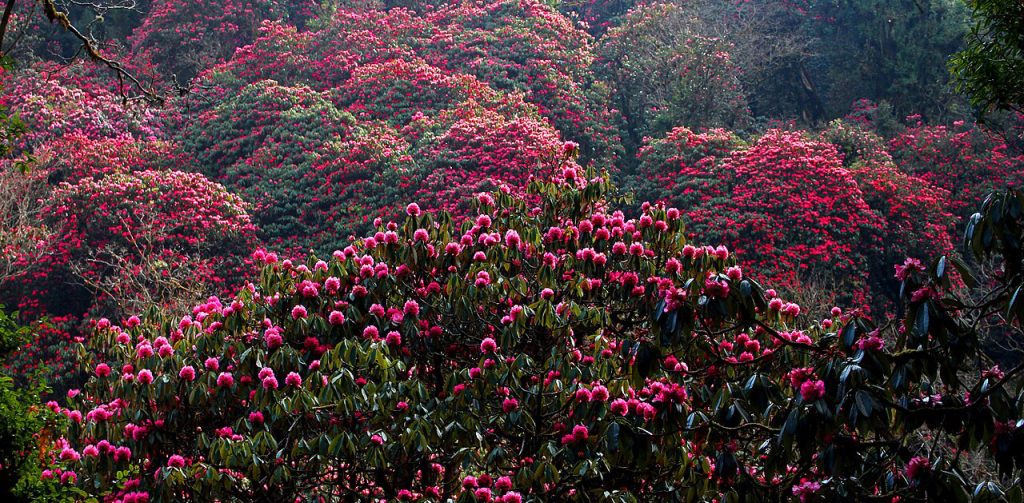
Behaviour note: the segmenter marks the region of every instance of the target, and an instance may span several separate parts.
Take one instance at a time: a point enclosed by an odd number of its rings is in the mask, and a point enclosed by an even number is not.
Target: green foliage
[[[984,111],[995,109],[1011,109],[1020,110],[1024,103],[1024,3],[1017,0],[967,0],[972,14],[972,24],[966,48],[954,56],[950,64],[958,91],[969,95],[972,104]]]
[[[0,373],[0,497],[5,501],[35,500],[45,493],[45,486],[39,479],[40,472],[37,440],[34,436],[45,425],[38,401],[41,389],[16,386],[12,378]],[[9,314],[0,305],[0,364],[6,360],[7,355],[21,347],[32,334],[28,328],[20,326],[15,322],[16,314]]]
[[[952,0],[822,0],[811,1],[805,28],[816,40],[814,51],[820,56],[810,61],[811,74],[820,89],[827,118],[840,116],[858,99],[866,98],[877,102],[885,100],[891,103],[899,117],[917,113],[934,120],[945,120],[962,116],[964,112],[950,86],[948,73],[941,63],[962,47],[967,28],[967,11],[960,2]]]
[[[11,114],[7,106],[0,106],[0,157],[6,156],[15,150],[17,140],[25,133],[26,129],[24,122],[15,114]],[[13,62],[6,54],[0,57],[0,74],[13,71]],[[23,170],[28,168],[23,164],[18,166]]]
[[[711,127],[743,128],[751,121],[746,99],[739,81],[740,71],[730,57],[730,43],[717,38],[701,35],[687,18],[687,12],[675,4],[654,4],[632,10],[623,20],[621,25],[610,30],[601,40],[598,65],[603,77],[615,88],[614,102],[623,114],[624,130],[622,135],[629,153],[636,153],[645,138],[660,136],[674,127],[683,126],[695,129]]]

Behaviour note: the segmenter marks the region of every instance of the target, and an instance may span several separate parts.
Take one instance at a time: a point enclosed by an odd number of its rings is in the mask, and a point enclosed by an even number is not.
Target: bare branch
[[[144,84],[118,61],[106,57],[101,54],[96,41],[85,35],[76,27],[72,24],[66,13],[59,10],[53,0],[40,0],[46,16],[51,22],[58,24],[82,42],[82,48],[91,60],[104,65],[114,72],[122,83],[126,80],[134,87],[147,102],[162,106],[167,99],[152,87]]]

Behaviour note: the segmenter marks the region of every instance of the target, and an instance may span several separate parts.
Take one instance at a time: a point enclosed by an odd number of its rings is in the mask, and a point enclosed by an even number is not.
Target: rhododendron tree
[[[822,139],[836,146],[850,175],[856,182],[865,201],[884,224],[884,243],[876,249],[863,252],[868,258],[868,270],[876,304],[880,303],[882,294],[890,300],[897,300],[898,284],[890,280],[891,266],[908,256],[927,257],[948,254],[953,251],[952,230],[957,219],[948,210],[950,195],[945,189],[931,185],[927,180],[899,171],[886,149],[886,143],[882,138],[855,125],[834,121],[821,135]]]
[[[479,194],[472,204],[478,216],[456,225],[448,214],[433,215],[410,203],[403,222],[382,224],[378,235],[359,240],[325,259],[285,260],[261,249],[253,257],[265,265],[262,275],[232,298],[211,297],[187,313],[158,313],[116,324],[100,319],[94,339],[98,357],[87,365],[93,378],[59,410],[72,424],[51,450],[53,466],[43,475],[60,479],[69,490],[110,500],[373,498],[416,500],[657,499],[686,491],[694,501],[739,498],[950,498],[974,489],[961,470],[966,460],[933,452],[913,434],[930,425],[945,438],[961,436],[984,458],[986,446],[1020,443],[1019,406],[1006,407],[1011,380],[1021,369],[987,371],[980,391],[950,377],[974,369],[971,345],[956,354],[940,342],[954,326],[944,318],[919,322],[921,306],[938,313],[943,301],[912,296],[905,335],[892,344],[865,321],[835,308],[827,319],[815,321],[753,280],[726,249],[687,245],[679,210],[646,204],[640,218],[627,220],[610,206],[608,175],[568,165],[531,181],[527,199],[500,192]],[[903,281],[943,282],[956,262],[938,260],[939,269],[912,264],[897,271]],[[1011,481],[1020,476],[1012,452],[994,457]],[[943,375],[942,405],[934,405],[938,374]],[[1000,490],[994,480],[984,490]]]
[[[256,219],[268,244],[293,249],[314,248],[325,253],[345,244],[349,236],[369,230],[374,219],[393,215],[398,201],[418,192],[431,199],[424,209],[454,208],[462,195],[489,181],[523,182],[531,170],[560,150],[563,142],[549,124],[535,118],[535,109],[518,98],[497,93],[470,76],[444,73],[426,63],[395,60],[359,68],[340,92],[318,92],[304,86],[286,87],[267,80],[246,86],[238,95],[203,113],[182,134],[183,155],[172,161],[177,166],[199,170],[256,203]],[[418,100],[408,100],[413,92]]]
[[[722,195],[725,189],[719,178],[724,172],[718,168],[734,151],[745,145],[743,141],[733,133],[723,129],[714,129],[699,133],[685,127],[675,127],[663,137],[647,142],[638,154],[640,162],[636,184],[637,190],[646,198],[678,204],[684,200],[697,202],[701,205],[711,204],[713,199]]]
[[[594,74],[595,42],[583,29],[545,3],[535,1],[499,0],[480,4],[452,3],[428,13],[423,21],[427,29],[412,42],[432,64],[451,70],[470,73],[498,90],[525,92],[527,101],[538,106],[541,115],[549,119],[566,139],[579,143],[582,161],[596,160],[606,165],[615,159],[618,140],[609,90]]]
[[[27,273],[25,264],[30,263],[44,253],[38,245],[40,241],[46,239],[51,232],[41,224],[37,196],[45,182],[38,177],[17,169],[14,165],[0,162],[0,230],[0,285],[15,280]]]
[[[286,19],[299,26],[315,14],[318,5],[310,0],[276,2],[272,0],[185,1],[177,0],[154,0],[143,22],[130,37],[133,52],[153,65],[168,76],[174,75],[180,83],[185,83],[199,71],[220,60],[231,56],[235,49],[250,43],[255,38],[257,28],[263,20]]]
[[[945,208],[958,217],[965,217],[971,209],[979,207],[986,194],[1001,187],[1018,185],[1024,178],[1024,158],[1021,153],[1010,150],[1004,140],[974,123],[956,122],[950,126],[940,125],[928,125],[918,120],[915,124],[893,138],[889,144],[890,153],[901,170],[921,178],[934,185],[951,192]]]
[[[232,275],[240,271],[242,257],[247,255],[254,229],[241,201],[199,175],[176,172],[143,171],[131,174],[111,174],[100,179],[86,178],[72,184],[63,182],[50,196],[44,205],[48,225],[57,231],[48,246],[49,253],[36,264],[38,279],[34,286],[43,290],[35,297],[43,302],[51,313],[81,314],[100,303],[110,302],[121,309],[107,312],[116,313],[142,305],[165,303],[184,300],[177,295],[185,293],[175,287],[178,281],[197,281],[207,288],[225,284]],[[77,283],[86,286],[81,292],[72,287]]]
[[[592,39],[570,21],[542,3],[501,0],[476,5],[454,4],[426,11],[422,17],[409,10],[339,9],[313,31],[303,33],[280,23],[263,25],[257,42],[240,50],[230,61],[211,70],[204,78],[235,87],[234,77],[250,83],[260,78],[271,78],[287,85],[304,84],[320,91],[344,86],[362,97],[356,104],[364,103],[379,114],[395,106],[395,120],[403,122],[418,111],[429,116],[433,103],[460,102],[444,96],[445,92],[467,93],[476,99],[482,93],[494,95],[520,94],[570,140],[580,143],[583,158],[607,164],[615,159],[618,143],[607,88],[597,80],[589,66],[594,59]],[[361,66],[358,77],[350,81],[353,70]]]
[[[412,196],[425,198],[424,210],[456,209],[465,194],[504,183],[521,192],[526,176],[561,150],[564,139],[522,92],[498,91],[476,76],[439,67],[415,54],[437,55],[433,49],[416,47],[430,38],[420,32],[424,24],[400,9],[388,13],[339,10],[325,29],[312,33],[300,33],[277,24],[264,24],[262,38],[230,60],[201,76],[216,107],[199,106],[194,117],[184,116],[180,139],[184,155],[168,157],[175,169],[198,170],[255,203],[254,213],[267,244],[280,248],[330,251],[345,244],[349,236],[366,232],[375,218],[393,216],[398,201]],[[285,48],[302,57],[286,58],[266,67],[257,64],[262,55]],[[446,11],[454,20],[469,21]]]
[[[798,132],[770,131],[751,145],[727,151],[737,141],[723,130],[700,135],[681,129],[672,132],[666,139],[652,142],[641,153],[641,173],[650,173],[662,180],[666,200],[684,209],[690,236],[711,236],[735,249],[758,274],[770,278],[779,286],[793,289],[818,275],[824,275],[826,281],[841,280],[833,289],[861,300],[867,286],[864,278],[851,273],[866,268],[866,253],[877,245],[883,227],[864,199],[856,182],[842,164],[842,160],[834,146],[810,138]]]
[[[800,290],[829,290],[885,309],[898,299],[898,284],[891,280],[891,266],[906,256],[933,256],[950,252],[954,217],[945,209],[949,193],[896,168],[883,139],[852,124],[835,122],[815,139],[804,133],[771,131],[748,146],[731,133],[717,129],[698,134],[686,128],[675,128],[662,139],[651,141],[641,150],[637,189],[642,196],[683,207],[691,236],[704,236],[730,244],[749,263],[758,264],[757,273],[772,279],[777,286]],[[850,275],[839,271],[856,271],[867,273]]]
[[[2,373],[12,376],[18,385],[28,388],[46,386],[56,396],[60,396],[65,392],[80,385],[82,381],[82,375],[80,371],[81,344],[84,340],[81,329],[82,321],[80,316],[66,315],[47,315],[44,319],[35,304],[27,303],[28,312],[19,313],[21,318],[26,319],[25,325],[30,328],[31,337],[23,341],[23,345],[9,355],[3,363]]]
[[[42,143],[72,133],[92,139],[128,136],[143,139],[159,135],[159,121],[152,110],[137,102],[127,102],[105,82],[95,77],[95,67],[81,63],[66,68],[50,63],[40,63],[16,73],[3,73],[3,92],[0,96],[0,104],[6,107],[25,124],[26,132],[19,136],[17,146],[20,150],[31,150]]]
[[[567,0],[559,3],[559,9],[568,14],[576,15],[580,19],[587,24],[588,30],[596,36],[603,34],[617,23],[623,15],[627,13],[636,3],[631,0]]]
[[[45,175],[46,182],[51,188],[64,181],[75,182],[88,178],[100,178],[112,174],[120,174],[157,168],[165,158],[173,155],[178,147],[171,142],[159,140],[142,141],[129,136],[98,138],[90,138],[74,129],[71,133],[53,139],[36,147],[31,156],[31,170],[41,176]]]
[[[425,208],[435,209],[442,208],[458,215],[466,215],[465,201],[467,196],[488,188],[503,186],[508,190],[521,194],[531,176],[539,172],[546,172],[568,153],[579,152],[580,146],[572,142],[562,142],[557,132],[541,120],[525,117],[506,119],[499,114],[485,112],[463,118],[455,123],[426,150],[423,184],[415,196],[426,202]]]
[[[10,361],[14,374],[36,381],[38,377],[59,389],[76,381],[75,363],[81,356],[72,346],[83,341],[81,318],[87,314],[115,316],[151,305],[168,307],[190,303],[207,291],[227,291],[247,268],[246,258],[254,246],[254,230],[243,202],[199,175],[169,171],[138,171],[107,174],[99,178],[85,177],[74,183],[63,182],[42,200],[39,224],[49,231],[31,250],[20,250],[13,262],[24,272],[3,284],[2,299],[21,308],[23,318],[34,323],[34,337]]]
[[[450,72],[428,64],[416,58],[410,60],[394,59],[361,67],[354,71],[351,78],[344,85],[342,99],[355,116],[389,121],[397,125],[407,125],[416,115],[433,117],[446,110],[452,110],[469,102],[473,105],[515,113],[529,113],[534,109],[524,104],[520,96],[510,96],[497,92],[473,76],[455,72]]]
[[[10,357],[7,369],[21,381],[36,382],[45,381],[59,391],[76,382],[74,366],[79,356],[71,345],[81,341],[80,318],[88,309],[97,307],[92,292],[80,287],[82,279],[74,274],[96,266],[88,261],[102,256],[98,249],[112,244],[105,238],[83,243],[81,234],[68,231],[53,206],[48,205],[53,188],[62,182],[77,183],[150,167],[170,150],[171,144],[157,140],[162,122],[156,114],[137,103],[124,101],[107,83],[95,78],[95,68],[81,64],[65,67],[40,62],[16,74],[4,74],[5,91],[1,99],[26,126],[26,134],[9,138],[9,150],[0,165],[5,172],[0,179],[0,188],[4,193],[3,272],[0,282],[0,300],[20,309],[21,321],[33,327],[33,336],[24,348]],[[137,260],[118,261],[125,254],[119,253],[116,260],[107,255],[113,269],[125,268],[118,277],[126,283],[116,286],[113,275],[88,275],[108,289],[107,296],[125,300],[133,295],[119,296],[130,283],[136,285],[135,292],[146,292],[153,284],[142,281]],[[91,219],[96,208],[80,207],[75,219]],[[149,219],[165,218],[158,215],[148,215]],[[149,278],[157,280],[161,273]]]

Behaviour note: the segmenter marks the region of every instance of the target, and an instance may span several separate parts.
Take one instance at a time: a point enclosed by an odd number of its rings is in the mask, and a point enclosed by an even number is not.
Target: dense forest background
[[[0,495],[32,500],[146,501],[555,500],[588,501],[842,499],[1022,501],[1024,335],[1019,330],[1024,160],[1023,12],[1014,2],[941,0],[410,1],[140,0],[9,0],[0,23],[0,164],[0,281],[3,426],[0,430]]]

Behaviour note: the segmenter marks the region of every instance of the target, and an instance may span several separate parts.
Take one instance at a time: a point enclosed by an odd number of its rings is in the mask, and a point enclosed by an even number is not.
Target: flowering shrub
[[[4,359],[1,373],[13,377],[18,385],[29,387],[44,384],[58,394],[80,385],[82,381],[79,365],[80,354],[79,349],[83,340],[79,326],[81,320],[76,316],[67,315],[63,316],[53,316],[29,323],[31,336],[22,341],[22,345]],[[29,313],[33,314],[32,318],[38,317],[38,310],[29,303]]]
[[[259,279],[228,299],[210,298],[185,315],[154,312],[119,325],[100,319],[94,341],[99,354],[88,366],[93,377],[60,411],[72,424],[52,449],[53,465],[44,473],[83,495],[118,501],[221,499],[369,498],[515,502],[552,498],[652,499],[686,490],[697,500],[738,498],[740,494],[763,498],[951,497],[974,486],[956,472],[964,460],[932,454],[911,435],[929,424],[949,435],[969,434],[973,446],[1022,441],[1013,424],[1016,408],[1004,406],[1006,380],[1018,371],[988,378],[991,388],[969,390],[947,377],[967,368],[967,353],[951,354],[937,339],[946,322],[908,322],[907,337],[890,346],[866,322],[834,308],[829,319],[814,321],[749,278],[727,249],[686,245],[679,210],[646,204],[640,219],[628,220],[608,206],[608,176],[570,166],[529,183],[534,203],[500,192],[479,195],[472,204],[479,215],[456,226],[447,214],[433,215],[410,203],[404,223],[389,223],[326,259],[294,262],[260,250],[253,257],[266,265]],[[934,406],[936,371],[950,386]],[[899,272],[906,281],[924,281],[925,269]],[[1015,475],[1012,455],[998,462]],[[919,313],[923,302],[914,296],[912,312]]]
[[[652,200],[665,201],[683,207],[692,206],[696,201],[702,206],[718,203],[717,198],[722,196],[728,183],[722,179],[728,175],[719,167],[731,154],[745,144],[733,133],[720,128],[698,133],[685,127],[677,127],[667,132],[665,137],[650,141],[638,152],[639,164],[637,186],[642,194]]]
[[[492,89],[472,76],[443,70],[419,60],[392,59],[387,61],[363,66],[355,70],[343,88],[344,100],[353,114],[360,118],[370,118],[388,121],[397,125],[406,125],[415,117],[425,116],[433,117],[444,111],[454,109],[471,101],[472,105],[516,113],[529,113],[533,108],[524,105],[518,96],[507,96]]]
[[[60,231],[46,245],[50,251],[38,264],[32,287],[41,290],[32,295],[43,302],[48,313],[80,315],[104,302],[113,302],[100,311],[115,313],[126,307],[130,309],[142,303],[158,305],[181,299],[180,282],[197,282],[207,287],[224,287],[229,278],[240,271],[240,257],[247,255],[254,230],[242,201],[199,175],[176,172],[144,171],[132,174],[112,174],[99,179],[85,178],[73,184],[65,183],[56,188],[45,203],[46,224]],[[70,285],[83,284],[88,288],[78,294]]]
[[[641,172],[662,181],[661,193],[673,204],[684,209],[690,236],[709,236],[734,248],[757,272],[780,286],[795,288],[818,273],[846,279],[842,284],[849,301],[850,292],[864,294],[865,279],[851,273],[866,268],[866,255],[883,229],[878,217],[866,203],[856,181],[842,165],[842,160],[833,145],[813,140],[798,132],[770,131],[751,145],[727,151],[738,142],[729,133],[718,131],[697,135],[685,129],[676,129],[663,140],[652,142],[641,151]]]
[[[548,5],[539,1],[492,0],[481,4],[453,3],[428,13],[423,21],[428,28],[412,42],[429,62],[439,67],[471,74],[498,90],[525,92],[527,101],[535,105],[567,139],[579,143],[582,161],[597,160],[606,165],[614,160],[618,141],[614,116],[609,109],[611,97],[606,86],[599,82],[592,69],[595,57],[593,39],[580,27]]]
[[[35,387],[26,386],[22,383],[15,383],[6,371],[8,356],[24,344],[24,340],[32,336],[32,331],[17,324],[16,315],[11,315],[0,305],[0,363],[4,366],[0,376],[0,496],[12,500],[40,500],[46,484],[39,479],[39,463],[46,458],[39,455],[37,441],[34,436],[43,428],[48,411],[38,405],[38,395],[41,390]]]
[[[567,0],[559,3],[559,9],[568,14],[573,14],[586,23],[588,30],[596,36],[604,33],[618,22],[622,16],[628,12],[636,3],[632,1],[614,0]]]
[[[956,218],[947,210],[951,198],[947,191],[922,179],[899,170],[888,153],[883,139],[854,125],[836,121],[820,134],[822,139],[835,145],[844,157],[844,164],[857,184],[866,203],[879,217],[884,226],[884,245],[864,253],[868,259],[869,280],[878,304],[882,295],[893,301],[897,300],[898,284],[890,280],[891,266],[908,256],[923,257],[944,255],[953,252],[952,232]]]
[[[329,251],[346,243],[349,236],[367,231],[373,219],[391,215],[398,202],[419,191],[433,200],[424,209],[453,208],[459,197],[493,177],[512,182],[525,180],[525,175],[551,152],[560,150],[562,142],[548,124],[535,119],[504,118],[535,111],[519,99],[498,94],[469,76],[444,73],[422,62],[395,60],[356,69],[338,98],[331,92],[318,92],[304,86],[286,87],[266,80],[248,86],[237,95],[201,115],[181,136],[186,155],[180,166],[200,166],[204,173],[245,195],[257,205],[254,214],[267,244],[293,249]],[[347,108],[360,117],[358,121],[331,101],[348,102]],[[419,100],[408,101],[409,94],[415,93]]]
[[[442,37],[427,37],[423,23],[401,8],[388,12],[339,10],[320,31],[301,33],[277,23],[264,23],[259,41],[201,77],[215,106],[201,109],[179,136],[184,153],[171,164],[177,169],[198,170],[256,203],[255,216],[268,246],[328,252],[345,244],[349,236],[366,232],[374,219],[391,216],[399,201],[414,197],[424,198],[424,211],[456,210],[463,195],[503,183],[521,192],[528,173],[560,153],[562,138],[523,93],[499,91],[473,75],[438,67],[447,60],[436,53]],[[459,11],[445,11],[447,29],[472,21]],[[285,51],[289,57],[270,58],[272,51]],[[503,85],[517,89],[505,76]],[[546,9],[534,13],[556,16]],[[473,30],[492,29],[488,23]],[[271,58],[273,65],[257,64]]]
[[[986,194],[1001,187],[1018,185],[1024,178],[1024,158],[1008,149],[1006,142],[973,123],[956,122],[951,126],[927,125],[919,121],[889,141],[889,148],[894,160],[901,170],[921,178],[938,187],[949,191],[950,195],[946,209],[958,217],[965,217],[967,210],[979,207]]]
[[[43,62],[16,73],[4,72],[0,97],[0,105],[7,107],[25,123],[27,131],[18,138],[18,148],[31,151],[34,147],[69,134],[75,134],[91,139],[124,137],[128,136],[145,139],[159,135],[160,125],[152,110],[136,104],[126,104],[118,94],[93,76],[94,69],[83,64],[66,67]]]
[[[375,11],[360,12],[339,10],[330,24],[319,30],[299,31],[293,26],[278,22],[264,22],[259,29],[259,36],[252,44],[239,48],[230,59],[207,70],[199,78],[205,85],[196,89],[203,99],[197,100],[200,105],[205,101],[218,103],[246,85],[263,80],[274,80],[285,86],[305,85],[321,92],[338,87],[350,79],[353,70],[360,66],[396,59],[414,60],[415,54],[412,49],[396,42],[383,27],[393,25],[384,22],[383,13]]]
[[[325,216],[313,203],[334,205],[341,204],[337,199],[319,200],[339,188],[323,183],[333,178],[313,167],[326,164],[324,159],[345,156],[335,144],[356,135],[351,115],[338,110],[323,94],[304,87],[285,87],[268,80],[246,86],[238,94],[199,116],[181,135],[184,157],[178,164],[182,169],[197,168],[212,179],[241,194],[254,204],[254,215],[266,241],[272,243],[287,242],[289,246],[301,248],[311,246],[309,239],[322,230]]]
[[[99,178],[112,174],[120,174],[154,168],[161,164],[163,159],[172,155],[176,146],[167,141],[140,141],[129,136],[90,138],[76,129],[66,135],[55,138],[39,145],[34,151],[32,169],[46,175],[48,184],[52,186],[64,181],[74,182],[88,178]]]
[[[638,190],[644,196],[683,208],[690,236],[707,236],[735,247],[744,260],[758,265],[758,272],[780,286],[802,289],[807,280],[825,280],[833,285],[816,285],[812,288],[832,288],[879,307],[889,308],[897,299],[898,285],[891,280],[891,266],[907,256],[934,256],[952,251],[950,235],[955,218],[945,209],[949,196],[946,191],[898,170],[886,149],[886,141],[852,124],[836,121],[815,140],[803,133],[771,131],[748,147],[726,130],[712,130],[699,134],[683,127],[670,131],[665,138],[649,142],[641,149]],[[853,277],[839,271],[866,271]]]
[[[317,7],[315,2],[305,0],[284,2],[276,2],[272,0],[229,0],[207,1],[154,0],[142,23],[129,38],[134,53],[149,62],[166,75],[175,75],[180,83],[192,78],[200,70],[220,60],[231,56],[235,49],[250,43],[255,38],[257,28],[263,20],[289,19],[293,24],[300,25],[313,16]]]
[[[549,171],[566,152],[578,151],[579,146],[574,143],[563,143],[556,131],[539,119],[524,117],[508,120],[493,112],[465,117],[454,124],[425,151],[425,175],[422,187],[415,193],[418,199],[426,202],[425,208],[446,210],[458,215],[468,215],[465,205],[468,196],[484,189],[502,186],[508,191],[522,194],[531,176],[540,171]]]

